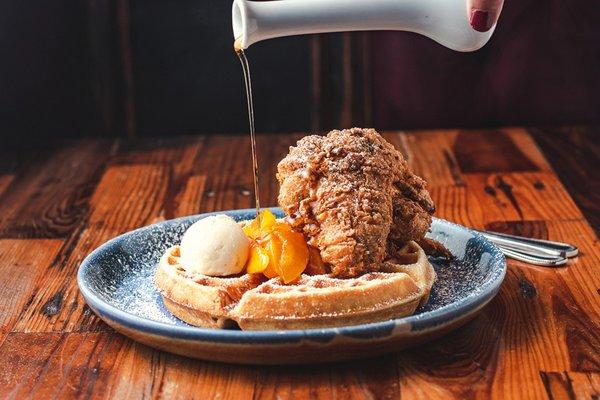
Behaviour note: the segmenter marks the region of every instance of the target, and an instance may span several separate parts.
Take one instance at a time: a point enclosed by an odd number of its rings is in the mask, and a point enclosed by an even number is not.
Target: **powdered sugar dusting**
[[[84,284],[99,296],[103,301],[125,312],[148,320],[175,325],[187,325],[170,314],[164,306],[153,281],[153,275],[160,257],[168,247],[177,244],[185,231],[199,217],[189,217],[158,224],[129,233],[106,244],[103,251],[98,252],[88,261],[94,267],[88,269],[83,280]],[[427,313],[459,301],[481,291],[501,262],[499,253],[492,255],[487,244],[473,233],[461,227],[439,220],[434,220],[430,237],[443,243],[457,258],[451,261],[431,259],[437,274],[437,279],[431,291],[429,302],[415,312],[425,319]],[[246,214],[239,212],[232,216],[239,220],[251,218],[253,211],[249,210]]]

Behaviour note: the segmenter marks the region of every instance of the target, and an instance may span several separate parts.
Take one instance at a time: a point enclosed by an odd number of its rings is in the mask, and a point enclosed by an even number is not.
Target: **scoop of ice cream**
[[[191,225],[182,237],[180,248],[181,264],[188,272],[214,276],[223,276],[237,274],[243,271],[249,253],[250,241],[241,228],[231,217],[224,215],[214,215],[202,219]]]

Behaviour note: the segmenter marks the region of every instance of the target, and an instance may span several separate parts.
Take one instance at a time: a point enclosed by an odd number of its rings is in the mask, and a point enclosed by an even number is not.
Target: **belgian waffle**
[[[155,275],[155,281],[166,306],[175,316],[192,325],[213,328],[222,328],[236,325],[245,330],[267,330],[319,328],[360,324],[396,318],[412,314],[419,304],[426,302],[435,278],[435,273],[424,252],[415,242],[409,242],[394,259],[383,263],[381,272],[371,272],[355,278],[336,278],[326,275],[303,275],[292,284],[285,284],[278,278],[267,279],[260,275],[245,274],[232,277],[213,277],[189,273],[181,266],[179,245],[169,248],[161,259]]]

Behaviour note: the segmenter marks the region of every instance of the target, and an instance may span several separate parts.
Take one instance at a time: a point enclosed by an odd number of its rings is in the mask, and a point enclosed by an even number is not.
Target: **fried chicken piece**
[[[456,258],[444,245],[439,242],[429,238],[425,237],[417,242],[419,246],[423,249],[426,254],[433,257],[443,258],[448,260]]]
[[[402,176],[394,182],[392,189],[393,213],[393,222],[390,234],[390,239],[405,244],[412,239],[417,241],[427,233],[431,224],[431,216],[435,211],[435,207],[427,189],[425,181],[411,172],[405,162]]]
[[[280,184],[279,203],[288,216],[288,220],[294,228],[302,231],[308,239],[309,244],[317,248],[324,263],[330,264],[332,276],[353,277],[368,272],[379,270],[387,254],[388,240],[399,243],[422,239],[429,228],[434,207],[424,181],[412,173],[402,155],[373,129],[352,128],[347,130],[333,130],[326,136],[308,136],[300,140],[295,147],[291,147],[288,155],[279,163],[277,177]]]

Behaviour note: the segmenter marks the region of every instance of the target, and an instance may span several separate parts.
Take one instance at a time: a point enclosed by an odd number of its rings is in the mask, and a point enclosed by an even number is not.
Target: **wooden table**
[[[492,396],[498,398],[598,398],[600,391],[600,256],[597,237],[600,226],[600,197],[598,128],[533,129],[509,128],[490,131],[465,131],[387,132],[386,137],[405,153],[416,172],[428,180],[440,217],[468,226],[570,242],[580,247],[582,255],[564,268],[549,269],[509,261],[508,274],[498,296],[474,321],[440,340],[384,358],[340,364],[287,367],[249,367],[202,362],[157,351],[134,342],[111,330],[86,307],[76,287],[76,271],[81,261],[91,250],[118,234],[160,220],[207,211],[252,207],[251,159],[247,136],[203,136],[167,139],[65,141],[38,148],[1,150],[0,172],[0,398],[205,398],[463,398]],[[301,135],[260,135],[261,193],[265,203],[275,205],[278,187],[274,177],[276,163]]]

